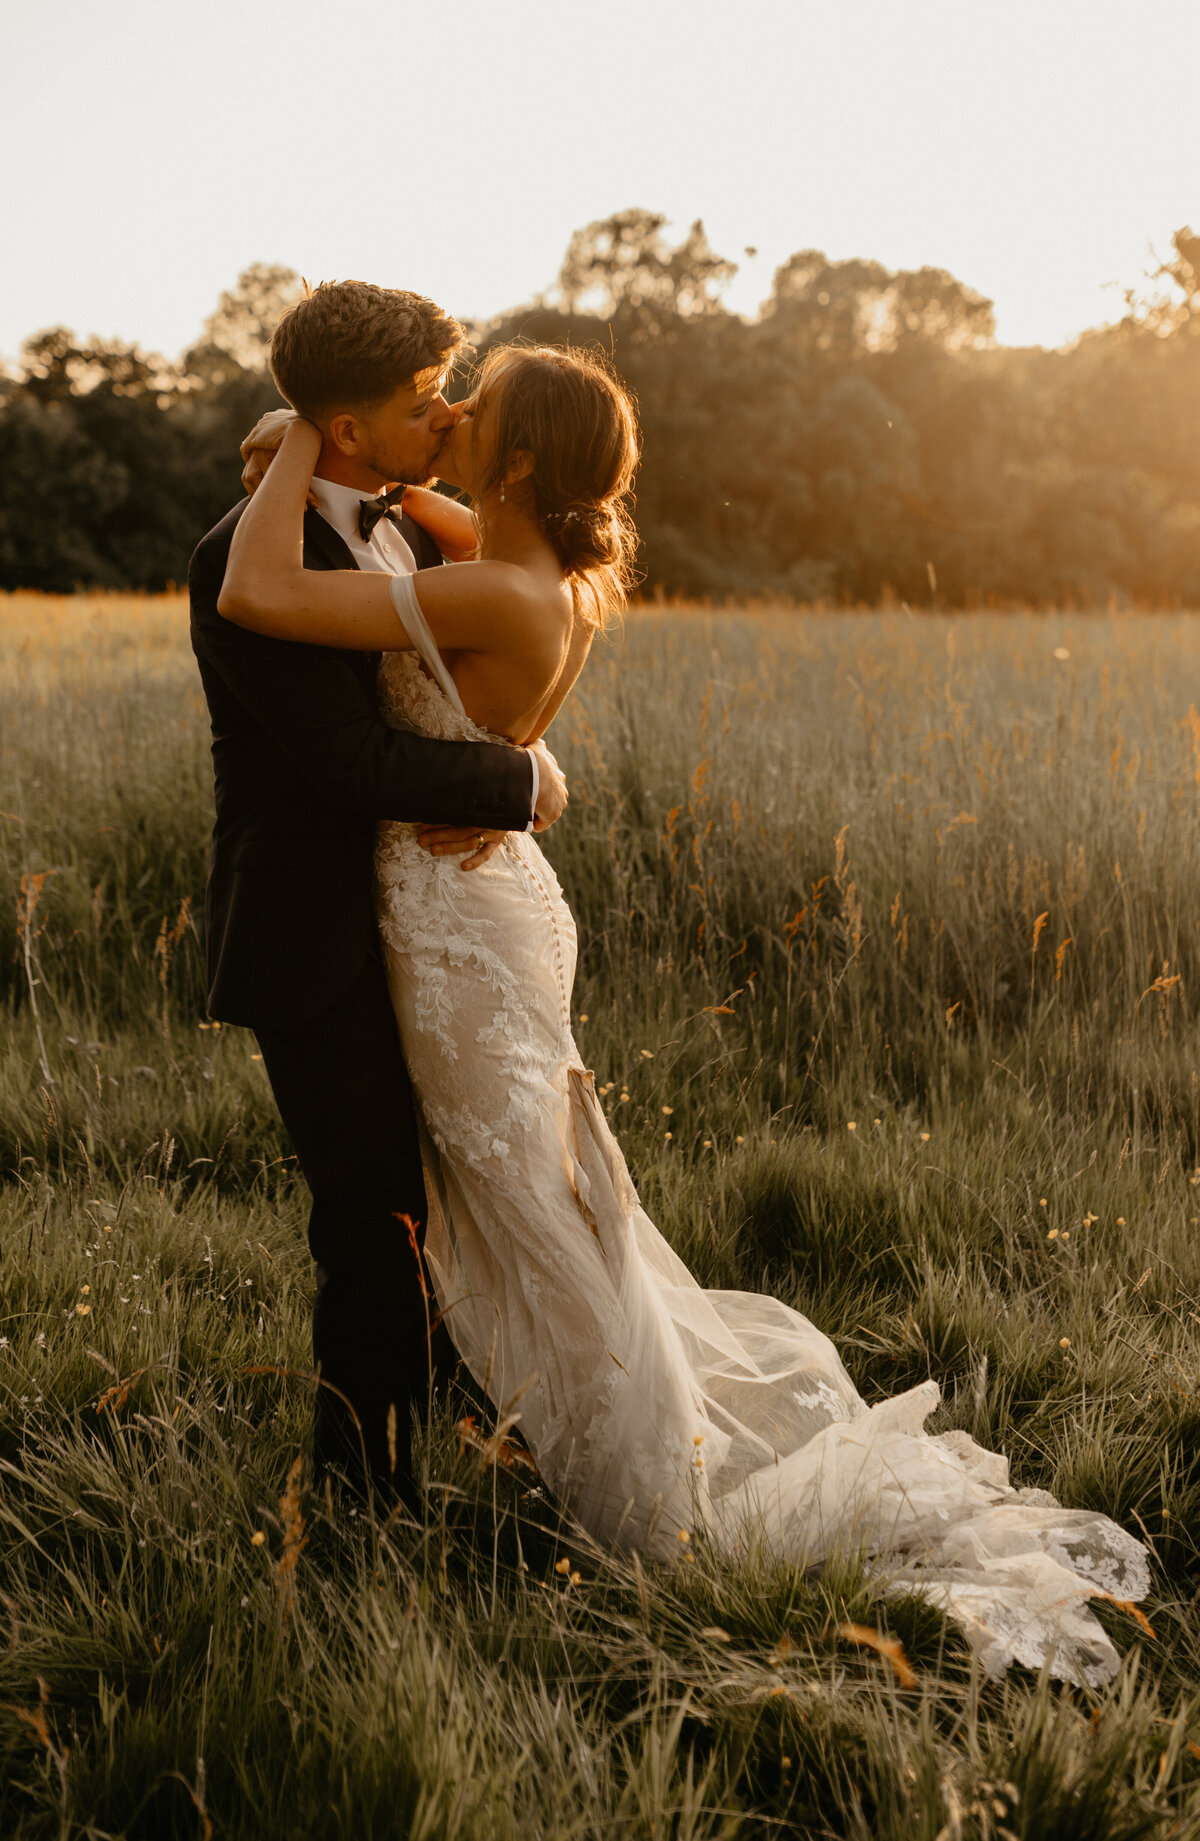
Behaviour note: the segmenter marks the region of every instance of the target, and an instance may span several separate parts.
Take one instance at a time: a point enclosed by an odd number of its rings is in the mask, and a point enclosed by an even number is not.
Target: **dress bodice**
[[[378,686],[381,713],[390,726],[410,729],[437,739],[500,740],[475,724],[460,704],[452,703],[443,686],[427,671],[418,652],[410,650],[384,653],[379,667]]]
[[[466,712],[457,688],[445,664],[419,602],[412,576],[393,576],[389,590],[397,613],[413,648],[382,654],[378,680],[381,711],[391,726],[408,728],[437,739],[507,741],[476,724]]]

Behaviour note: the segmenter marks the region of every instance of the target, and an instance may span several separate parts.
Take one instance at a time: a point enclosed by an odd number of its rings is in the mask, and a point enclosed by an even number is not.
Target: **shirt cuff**
[[[533,815],[525,830],[532,833],[535,827],[537,803],[540,789],[540,773],[538,759],[532,748],[527,747],[526,751],[529,757],[532,769],[531,811]]]

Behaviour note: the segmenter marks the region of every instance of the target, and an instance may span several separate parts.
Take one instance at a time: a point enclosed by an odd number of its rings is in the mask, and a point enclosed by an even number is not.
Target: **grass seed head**
[[[280,1500],[281,1517],[283,1525],[283,1548],[276,1569],[276,1583],[282,1609],[286,1615],[294,1606],[295,1575],[301,1553],[307,1544],[301,1505],[303,1458],[298,1455],[290,1468],[285,1488]]]

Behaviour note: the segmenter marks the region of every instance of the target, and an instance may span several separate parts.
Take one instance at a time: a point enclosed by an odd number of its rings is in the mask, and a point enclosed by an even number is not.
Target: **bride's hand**
[[[293,409],[284,408],[266,412],[240,444],[240,453],[244,463],[241,478],[246,492],[251,495],[262,482],[274,454],[278,450],[289,427],[300,419]],[[314,504],[314,500],[310,494],[308,502]]]

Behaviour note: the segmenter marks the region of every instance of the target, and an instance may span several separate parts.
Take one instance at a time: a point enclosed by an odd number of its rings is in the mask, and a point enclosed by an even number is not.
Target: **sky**
[[[355,7],[319,0],[0,0],[0,171],[0,357],[13,361],[24,337],[55,324],[174,356],[195,339],[221,291],[252,261],[281,262],[314,280],[352,277],[427,292],[462,317],[480,319],[550,288],[573,229],[633,205],[664,213],[677,236],[702,217],[714,249],[742,265],[725,301],[749,314],[769,292],[773,269],[799,248],[879,260],[891,269],[940,265],[993,300],[1003,343],[1057,345],[1123,312],[1123,289],[1140,286],[1178,227],[1200,223],[1200,120],[1194,107],[1200,16],[1192,0],[622,0],[456,0],[446,7],[391,0]]]

